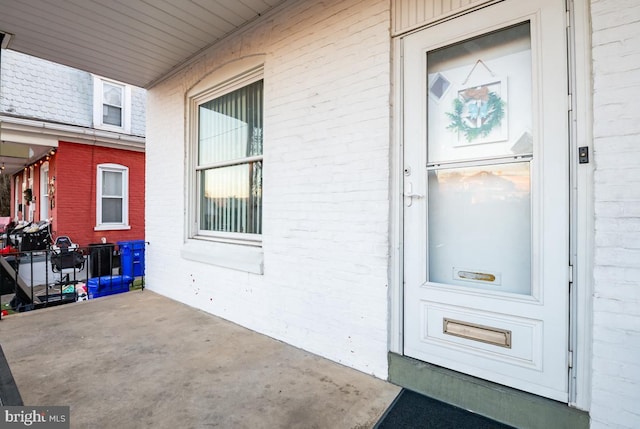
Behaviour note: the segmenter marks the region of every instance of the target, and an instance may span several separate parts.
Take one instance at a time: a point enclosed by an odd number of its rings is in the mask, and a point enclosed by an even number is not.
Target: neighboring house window
[[[128,167],[116,164],[101,164],[97,166],[96,212],[97,224],[95,230],[125,229],[130,229],[128,222]]]
[[[191,117],[197,123],[193,124],[192,151],[195,190],[193,189],[196,224],[192,236],[196,236],[245,241],[259,241],[262,230],[262,179],[263,157],[263,82],[260,73],[242,77],[223,87],[214,88],[191,99]]]
[[[130,133],[131,129],[131,87],[121,83],[94,76],[94,127],[114,131]]]

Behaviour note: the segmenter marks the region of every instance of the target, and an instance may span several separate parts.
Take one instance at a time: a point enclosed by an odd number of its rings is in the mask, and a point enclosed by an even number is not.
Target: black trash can
[[[89,245],[89,261],[90,277],[98,277],[111,275],[114,267],[113,255],[115,247],[113,243],[94,243]]]
[[[16,284],[14,276],[10,273],[2,266],[0,266],[0,295],[4,295],[16,293]],[[5,259],[14,270],[17,270],[18,266],[15,256],[6,256]]]

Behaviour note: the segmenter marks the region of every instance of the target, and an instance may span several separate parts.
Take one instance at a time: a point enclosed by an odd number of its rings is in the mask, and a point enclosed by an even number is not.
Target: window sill
[[[182,258],[189,260],[230,269],[263,275],[263,251],[261,247],[252,246],[219,242],[200,239],[188,239],[181,249],[181,254]]]
[[[97,123],[93,125],[95,129],[98,130],[111,132],[123,134],[130,134],[131,130],[131,128],[130,127],[113,125],[107,124]]]
[[[94,231],[99,231],[118,230],[130,230],[132,226],[128,225],[112,225],[105,224],[101,225],[98,225],[94,227]]]

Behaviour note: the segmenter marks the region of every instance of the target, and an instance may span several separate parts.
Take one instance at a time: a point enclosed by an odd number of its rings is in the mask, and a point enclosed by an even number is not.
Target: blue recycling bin
[[[123,241],[117,243],[120,250],[121,272],[123,276],[136,277],[144,275],[145,263],[145,240],[134,240],[132,241]]]
[[[124,275],[118,275],[114,276],[110,275],[111,276],[106,276],[90,278],[87,282],[89,299],[91,299],[126,292],[128,292],[133,281],[132,277]]]

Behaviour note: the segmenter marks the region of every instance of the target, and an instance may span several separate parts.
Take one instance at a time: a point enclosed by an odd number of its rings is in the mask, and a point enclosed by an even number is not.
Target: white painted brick
[[[218,44],[182,73],[152,89],[149,95],[148,170],[147,238],[151,241],[147,256],[149,287],[189,304],[345,364],[382,377],[386,376],[388,222],[390,51],[388,2],[384,1],[333,1],[319,3],[293,1],[276,14]],[[595,208],[593,381],[591,414],[593,427],[640,427],[635,408],[640,370],[638,363],[638,281],[640,274],[638,238],[640,233],[640,153],[637,149],[640,125],[637,120],[640,52],[638,40],[640,11],[635,1],[593,0],[594,140],[594,200]],[[184,239],[185,187],[184,96],[188,88],[220,64],[255,53],[265,53],[265,130],[264,275],[259,276],[183,260],[178,254]]]
[[[640,107],[638,95],[640,87],[640,4],[635,1],[605,0],[591,0],[593,50],[594,158],[596,169],[594,176],[595,224],[593,343],[591,424],[592,428],[640,428],[640,413],[637,406],[640,395],[640,264],[640,159],[637,143],[640,136],[640,126],[635,113]]]
[[[631,268],[625,267],[620,267],[616,265],[612,266],[598,265],[594,269],[594,278],[598,284],[602,285],[602,287],[606,289],[607,285],[612,282],[616,282],[621,281],[626,282],[630,282],[637,284],[640,273],[640,268],[636,267]],[[595,291],[596,295],[600,293],[600,289],[599,288]]]
[[[615,400],[616,396],[615,394],[604,394],[603,397],[608,397],[608,401],[599,402],[595,402],[592,408],[591,427],[593,429],[615,428],[622,429],[637,429],[633,422],[637,421],[639,415],[636,411],[621,409],[618,402]]]
[[[387,376],[387,287],[389,200],[390,71],[389,8],[388,1],[335,0],[321,3],[293,1],[276,14],[266,17],[212,48],[186,70],[148,91],[147,170],[147,218],[146,237],[151,243],[147,256],[149,288],[302,348],[383,378]],[[256,275],[184,260],[178,254],[184,240],[185,186],[185,92],[215,67],[243,56],[266,53],[264,68],[265,95],[264,204],[263,230],[264,275]]]
[[[610,304],[598,302],[597,306],[604,305],[611,305],[614,309],[618,302],[624,302],[624,305],[640,305],[640,292],[636,282],[613,281],[607,278],[608,281],[606,289],[602,289],[594,295],[598,298],[611,299],[616,301]],[[640,342],[638,342],[638,346],[640,347]]]
[[[624,329],[628,332],[640,332],[640,311],[637,303],[640,302],[640,294],[630,294],[626,300],[617,299],[610,289],[614,287],[612,284],[607,291],[599,294],[594,306],[594,313],[597,321],[603,323],[607,323],[609,328],[617,327]]]
[[[625,249],[640,249],[640,231],[635,232],[627,232],[623,233],[609,232],[600,232],[596,238],[596,247],[619,247]]]
[[[640,250],[636,249],[626,249],[618,247],[596,247],[596,258],[599,264],[610,266],[627,267],[632,268],[637,267],[640,256]],[[597,237],[596,241],[598,241]]]
[[[600,325],[596,325],[594,328],[594,334],[598,339],[598,344],[604,347],[612,347],[615,349],[622,349],[631,354],[634,355],[640,350],[640,343],[634,341],[634,331],[622,330],[611,327],[604,327]]]

